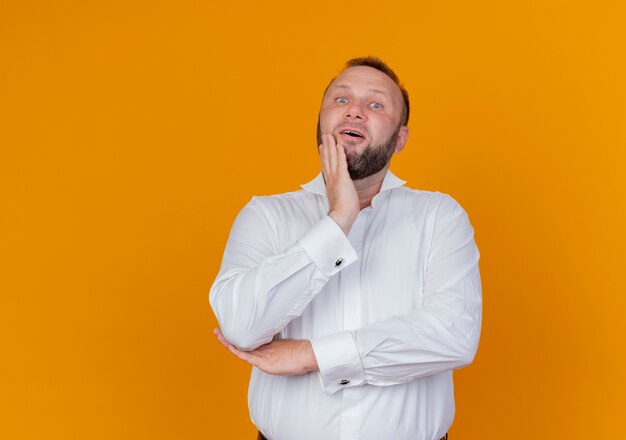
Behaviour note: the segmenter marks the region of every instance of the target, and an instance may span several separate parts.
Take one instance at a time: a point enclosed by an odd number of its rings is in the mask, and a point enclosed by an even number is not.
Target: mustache
[[[355,123],[344,123],[338,128],[342,129],[351,128],[357,129],[362,132],[365,133],[367,133],[367,129],[363,124]]]
[[[354,123],[346,122],[338,128],[341,129],[353,128],[358,130],[369,138],[369,133],[367,129],[364,125],[358,123]],[[320,117],[318,114],[317,129],[317,145],[322,144],[322,140],[321,136],[322,136],[320,124]]]

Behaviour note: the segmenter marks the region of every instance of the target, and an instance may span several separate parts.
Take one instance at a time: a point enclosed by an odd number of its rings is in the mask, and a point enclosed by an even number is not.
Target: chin
[[[365,143],[361,144],[357,142],[350,142],[352,143],[345,142],[344,145],[345,149],[348,151],[355,153],[360,153],[368,148],[369,148],[369,144]]]
[[[350,151],[346,151],[346,158],[348,165],[351,163],[356,162],[356,161],[360,155],[359,153],[353,150],[348,150]]]

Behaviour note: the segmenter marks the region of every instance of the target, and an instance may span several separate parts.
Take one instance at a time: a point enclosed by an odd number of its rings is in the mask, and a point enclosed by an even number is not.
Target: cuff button
[[[337,267],[341,265],[343,261],[343,258],[338,258],[340,259],[337,259],[335,263],[335,267]]]

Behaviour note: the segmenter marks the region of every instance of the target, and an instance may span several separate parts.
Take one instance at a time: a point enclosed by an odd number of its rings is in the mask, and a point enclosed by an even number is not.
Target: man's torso
[[[312,339],[344,330],[352,330],[394,316],[404,315],[421,304],[425,271],[438,205],[445,195],[440,193],[414,190],[399,186],[377,194],[370,207],[361,211],[348,235],[349,240],[359,257],[357,261],[329,279],[321,291],[308,305],[300,316],[292,320],[277,336],[282,339]],[[323,392],[316,374],[291,377],[271,376],[253,367],[248,397],[251,419],[271,440],[306,439],[344,440],[355,439],[434,440],[445,434],[454,416],[452,371],[446,371],[398,385],[389,386],[365,385],[342,390],[331,395]],[[293,244],[328,212],[327,199],[323,195],[308,191],[299,191],[280,195],[254,198],[251,202],[263,214],[272,233],[275,252],[279,253]]]

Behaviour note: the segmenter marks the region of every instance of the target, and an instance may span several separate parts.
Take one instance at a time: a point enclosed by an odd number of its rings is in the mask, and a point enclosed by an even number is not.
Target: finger
[[[219,329],[216,329],[216,335],[219,341],[223,345],[236,355],[238,353],[235,353],[241,351],[227,340],[225,339],[223,335]]]
[[[327,159],[328,151],[326,137],[325,135],[322,135],[321,140],[322,140],[322,144],[320,146],[320,158],[322,165],[322,170],[324,175],[327,176],[328,174],[328,163]]]
[[[255,355],[255,350],[248,352],[246,352],[237,348],[237,347],[232,344],[227,340],[225,338],[221,332],[220,328],[216,328],[215,333],[219,341],[228,348],[232,351],[240,353],[244,353],[252,355]]]
[[[250,352],[246,352],[241,350],[239,350],[234,347],[231,351],[234,354],[240,359],[245,361],[253,365],[256,365],[257,359],[257,357]]]
[[[322,137],[322,156],[321,154],[323,169],[323,174],[327,184],[332,175],[333,170],[330,159],[331,150],[334,148],[332,135],[328,134],[323,134]]]
[[[258,367],[262,359],[260,356],[258,356],[254,350],[249,352],[244,351],[237,348],[231,345],[230,345],[229,349],[235,356],[244,361],[250,364]]]
[[[223,336],[221,332],[216,332],[216,335],[219,342],[227,348],[229,348],[233,347]]]
[[[335,139],[332,134],[328,134],[328,142],[329,150],[328,154],[329,160],[329,167],[331,172],[333,173],[336,171],[337,163],[337,147]]]
[[[344,171],[342,170],[347,170],[347,159],[344,146],[340,144],[337,144],[337,161],[338,169]]]
[[[324,134],[322,138],[323,140],[323,144],[325,156],[324,157],[326,164],[327,167],[329,171],[333,171],[332,170],[330,159],[330,155],[334,146],[332,143],[332,135],[328,134]]]
[[[233,354],[240,359],[245,361],[253,365],[257,365],[259,357],[253,352],[247,352],[239,349],[227,341],[220,332],[219,334],[216,333],[219,341]]]
[[[323,143],[319,145],[320,163],[321,161],[322,172],[323,176],[327,176],[328,175],[328,171],[327,162],[325,158],[326,153],[324,144]]]

